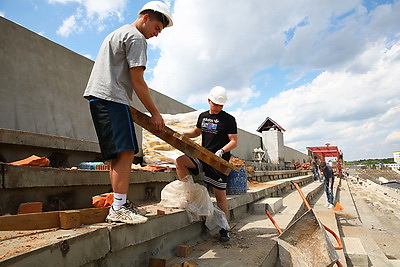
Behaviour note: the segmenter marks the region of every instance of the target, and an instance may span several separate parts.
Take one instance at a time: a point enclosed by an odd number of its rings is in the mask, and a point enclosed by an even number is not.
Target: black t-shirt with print
[[[225,145],[229,142],[228,134],[237,134],[237,126],[235,118],[231,115],[223,111],[222,111],[217,114],[211,114],[207,111],[200,114],[196,126],[197,128],[201,129],[202,135],[202,146],[214,153]],[[223,154],[223,159],[229,160],[230,156],[230,152]]]

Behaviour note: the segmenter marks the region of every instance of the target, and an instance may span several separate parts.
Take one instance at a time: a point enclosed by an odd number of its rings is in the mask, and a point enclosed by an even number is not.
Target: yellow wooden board
[[[156,130],[150,120],[151,118],[147,115],[143,113],[132,107],[130,109],[134,122],[150,132],[189,156],[193,158],[197,158],[215,168],[226,175],[228,175],[231,170],[240,171],[236,166],[217,156],[203,147],[199,145],[193,141],[189,138],[178,133],[167,126],[165,126],[163,130],[160,131]]]
[[[8,215],[0,216],[0,231],[27,230],[39,230],[51,228],[58,228],[61,226],[60,221],[60,213],[79,212],[80,218],[79,217],[80,223],[85,225],[90,224],[104,222],[106,217],[108,213],[109,207],[104,208],[91,208],[76,210],[61,211],[57,211],[37,213],[31,213],[16,215]]]

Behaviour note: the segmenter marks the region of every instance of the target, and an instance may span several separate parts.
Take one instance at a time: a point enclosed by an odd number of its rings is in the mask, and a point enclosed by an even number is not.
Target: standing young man
[[[324,182],[324,186],[327,197],[327,202],[328,200],[327,207],[330,209],[334,207],[333,187],[334,179],[334,174],[331,166],[327,165],[325,161],[322,161],[320,165],[320,167],[323,173],[325,178]]]
[[[151,113],[151,121],[159,131],[164,128],[164,122],[150,95],[149,89],[144,79],[144,72],[147,61],[147,39],[157,36],[165,28],[173,25],[170,12],[165,3],[158,1],[152,1],[145,4],[138,14],[138,18],[131,24],[125,25],[111,33],[106,37],[101,46],[83,96],[89,100],[91,113],[104,160],[111,160],[110,179],[114,194],[114,201],[106,220],[112,222],[122,222],[130,224],[145,223],[147,218],[136,213],[134,208],[127,204],[127,195],[131,171],[131,165],[135,154],[139,150],[135,134],[133,121],[130,114],[129,107],[134,91],[147,110]]]
[[[312,167],[312,169],[314,177],[314,181],[322,181],[319,171],[319,160],[317,156],[314,156],[312,162],[311,161]]]
[[[234,117],[222,110],[227,100],[227,94],[225,88],[216,85],[210,92],[208,98],[208,102],[210,107],[209,111],[204,112],[199,115],[196,126],[191,130],[183,134],[191,139],[200,135],[202,136],[202,146],[228,162],[231,156],[230,151],[237,146],[237,125]],[[192,159],[186,155],[182,155],[175,160],[176,168],[178,177],[182,181],[187,181],[190,174],[196,175],[204,171],[205,177],[204,182],[213,188],[213,193],[216,198],[218,207],[225,213],[227,219],[229,219],[229,213],[228,204],[226,196],[227,176],[217,170],[209,165],[197,159]],[[226,242],[230,239],[228,229],[221,228],[220,233],[220,242]]]

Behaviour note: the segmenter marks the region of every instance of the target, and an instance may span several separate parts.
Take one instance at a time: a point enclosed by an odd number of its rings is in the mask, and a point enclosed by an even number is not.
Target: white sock
[[[114,193],[114,201],[112,205],[112,206],[115,211],[119,210],[126,202],[127,194]]]

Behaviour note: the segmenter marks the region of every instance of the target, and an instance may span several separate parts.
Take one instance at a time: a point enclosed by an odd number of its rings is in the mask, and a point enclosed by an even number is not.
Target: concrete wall
[[[85,88],[94,62],[71,51],[0,16],[0,95],[0,130],[4,129],[48,135],[54,136],[86,141],[97,142],[97,138],[93,127],[87,101],[81,97]],[[239,129],[239,147],[234,150],[233,154],[240,158],[248,160],[252,159],[252,150],[261,146],[261,137]],[[192,111],[194,109],[153,90],[150,92],[161,113],[173,114]],[[143,111],[144,109],[136,97],[132,105]],[[141,140],[141,130],[137,127],[138,140]],[[5,153],[0,150],[0,155]]]
[[[283,134],[281,131],[275,130],[273,131],[264,131],[262,132],[263,138],[263,142],[266,152],[264,157],[270,162],[276,164],[283,163],[285,162],[284,151],[284,145]]]
[[[311,160],[311,158],[306,154],[300,152],[292,148],[285,146],[284,149],[284,157],[286,162],[294,162],[292,161],[298,162],[302,164],[303,163],[310,162]]]
[[[81,97],[94,62],[73,52],[4,18],[0,16],[0,94],[0,128],[39,133],[92,141],[96,139],[89,113],[87,102]]]

